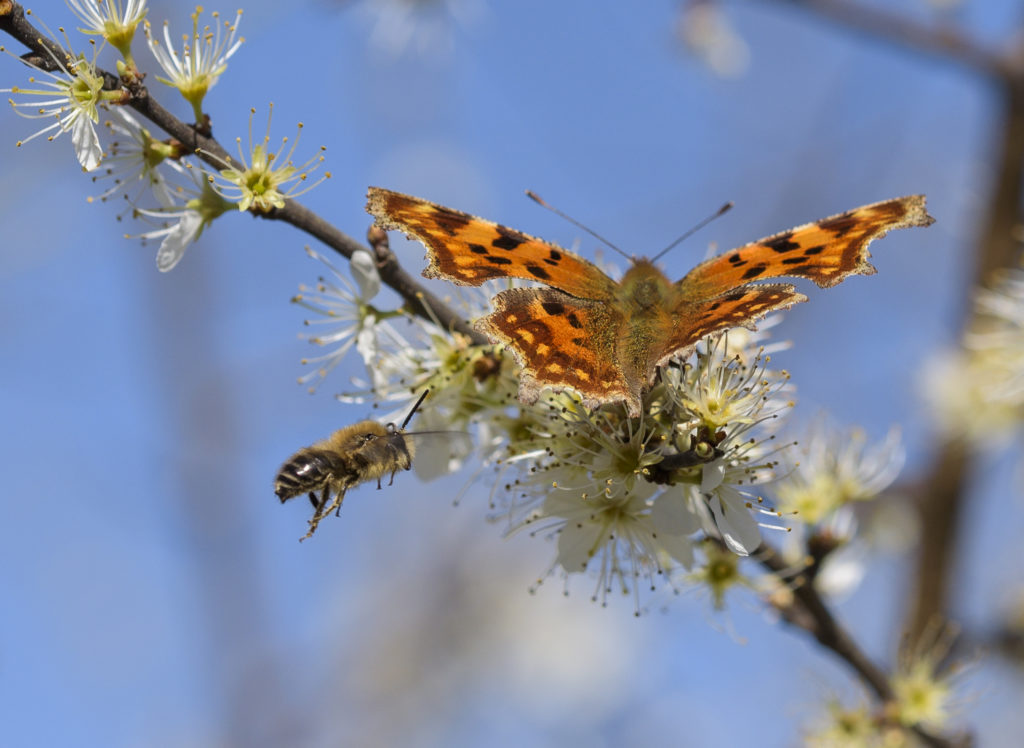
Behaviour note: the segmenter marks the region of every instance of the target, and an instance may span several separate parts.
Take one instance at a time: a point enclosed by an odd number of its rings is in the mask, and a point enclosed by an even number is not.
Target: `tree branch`
[[[848,665],[883,703],[895,699],[888,675],[873,663],[836,619],[818,593],[811,579],[800,570],[794,572],[792,565],[780,558],[775,550],[763,543],[753,556],[764,567],[792,588],[795,603],[787,607],[778,607],[784,622],[809,632],[821,645],[835,654]],[[953,748],[970,744],[968,736],[949,737],[934,733],[920,726],[913,726],[912,730],[924,743],[935,748]]]
[[[283,221],[318,239],[349,260],[355,251],[364,250],[376,257],[382,281],[399,294],[410,312],[430,321],[437,322],[450,331],[457,331],[467,336],[476,344],[487,344],[487,338],[473,329],[465,320],[402,268],[393,253],[385,247],[371,248],[344,233],[293,199],[287,199],[285,207],[265,213],[253,213],[262,218]],[[229,154],[216,139],[201,132],[196,126],[181,121],[161,105],[139,80],[124,80],[103,70],[96,69],[105,79],[105,90],[126,89],[130,94],[129,106],[169,135],[187,146],[203,161],[219,170],[231,161]],[[64,59],[69,54],[59,44],[41,34],[29,21],[21,5],[7,0],[0,0],[0,31],[4,31],[33,51],[33,62],[53,63],[53,59]]]

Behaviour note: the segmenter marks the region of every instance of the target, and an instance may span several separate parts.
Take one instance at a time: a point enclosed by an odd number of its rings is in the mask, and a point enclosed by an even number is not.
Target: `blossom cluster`
[[[241,11],[227,21],[214,11],[212,24],[201,23],[201,7],[191,14],[191,32],[183,35],[181,45],[175,46],[167,21],[161,35],[154,34],[147,17],[146,0],[67,0],[92,48],[91,54],[78,52],[62,28],[60,41],[52,34],[39,42],[47,57],[40,63],[22,60],[33,69],[28,85],[0,89],[11,94],[10,104],[19,116],[47,121],[47,126],[18,142],[19,146],[43,135],[52,141],[67,132],[82,169],[112,183],[96,197],[103,201],[122,191],[135,216],[155,226],[138,236],[144,240],[160,240],[156,263],[162,272],[175,267],[187,249],[215,219],[229,211],[269,212],[320,183],[329,173],[312,183],[307,179],[324,162],[323,147],[301,165],[292,161],[299,139],[284,138],[278,151],[270,148],[270,117],[265,135],[253,138],[251,110],[249,134],[245,147],[238,137],[238,159],[207,152],[193,153],[175,138],[159,139],[129,111],[137,96],[147,98],[140,88],[143,77],[131,48],[138,29],[142,27],[148,48],[163,74],[154,78],[178,91],[194,110],[197,133],[210,134],[211,119],[203,110],[203,101],[244,41],[238,34]],[[119,54],[115,76],[100,69],[97,61],[108,45]]]
[[[523,532],[552,540],[554,556],[536,584],[555,574],[568,579],[590,575],[593,599],[604,604],[614,592],[630,596],[639,615],[642,589],[704,589],[718,610],[735,587],[752,591],[780,610],[802,573],[824,594],[839,594],[857,583],[863,571],[863,535],[855,508],[880,496],[895,480],[904,460],[897,430],[875,445],[862,433],[816,424],[801,441],[786,436],[795,388],[771,355],[783,347],[759,335],[742,329],[701,341],[691,355],[663,366],[644,395],[639,418],[618,402],[590,409],[573,390],[543,392],[534,404],[519,401],[519,365],[498,345],[485,345],[436,323],[381,302],[382,283],[374,256],[356,251],[346,273],[312,250],[306,250],[328,268],[315,286],[302,288],[294,300],[312,313],[307,338],[325,352],[304,361],[313,369],[299,381],[313,389],[355,350],[366,368],[341,399],[389,401],[400,414],[425,390],[431,392],[416,429],[431,435],[417,446],[416,472],[425,479],[477,463],[473,484],[486,486],[493,517],[510,535]],[[177,44],[166,21],[158,34],[150,24],[146,0],[67,0],[91,51],[79,52],[63,29],[38,43],[44,58],[18,58],[33,69],[28,85],[5,88],[15,113],[47,124],[17,145],[45,136],[51,142],[67,132],[81,169],[104,183],[99,202],[123,193],[134,216],[154,225],[138,237],[160,242],[156,266],[168,272],[213,221],[228,212],[272,213],[330,176],[309,180],[324,162],[323,148],[296,164],[299,136],[271,148],[270,115],[264,133],[254,135],[252,108],[247,139],[236,138],[237,155],[192,150],[176,139],[157,136],[130,110],[148,95],[133,44],[139,28],[160,71],[153,79],[179,92],[193,110],[195,135],[211,136],[213,123],[203,104],[244,41],[238,34],[241,14],[204,24],[200,7],[191,14],[191,27]],[[1009,272],[978,298],[978,325],[967,335],[964,348],[932,384],[935,408],[950,432],[978,439],[1017,425],[1024,414],[1024,276]],[[943,643],[906,659],[892,679],[893,701],[883,715],[832,705],[830,722],[808,742],[826,745],[889,745],[901,726],[946,722],[952,690],[938,663],[947,652]],[[746,47],[713,8],[699,4],[687,11],[685,41],[721,74],[735,74],[747,61]],[[765,530],[788,536],[781,553],[793,570],[784,579],[741,563],[765,550]],[[460,315],[467,320],[486,314],[493,287],[459,292]],[[408,7],[388,2],[388,26],[408,37]],[[100,54],[116,51],[115,75],[99,67]]]
[[[429,458],[420,445],[414,469],[424,478],[451,471],[473,457],[479,462],[474,482],[486,486],[494,519],[503,523],[508,534],[527,532],[554,540],[555,554],[545,576],[592,574],[594,599],[605,602],[614,590],[632,595],[637,613],[641,610],[640,588],[656,588],[663,579],[671,590],[704,586],[720,608],[727,588],[737,586],[769,594],[774,585],[741,574],[736,560],[759,553],[763,530],[792,531],[802,539],[831,533],[836,551],[853,543],[857,532],[849,506],[877,497],[895,478],[904,458],[896,431],[878,446],[868,446],[863,435],[812,434],[807,448],[779,436],[794,403],[790,375],[774,366],[764,334],[740,330],[700,343],[692,357],[664,367],[643,397],[642,416],[630,418],[623,403],[589,409],[574,391],[543,391],[536,404],[518,401],[518,365],[500,346],[474,344],[469,338],[397,309],[383,309],[375,263],[369,252],[357,253],[350,266],[354,282],[325,258],[308,251],[329,269],[314,288],[303,288],[295,300],[311,312],[309,341],[325,351],[303,362],[314,367],[299,381],[314,389],[354,348],[362,359],[367,375],[355,377],[341,400],[397,401],[396,415],[426,388],[431,392],[415,430],[462,430],[475,435],[475,456],[467,442],[434,435],[420,440],[434,447]],[[460,289],[460,314],[469,320],[486,314],[494,288]]]
[[[451,439],[452,448],[421,446],[415,468],[425,477],[451,471],[472,458],[479,461],[478,478],[487,474],[491,507],[510,534],[524,531],[554,539],[556,551],[549,569],[569,576],[593,572],[596,598],[603,601],[616,589],[632,594],[640,611],[639,589],[664,579],[673,590],[696,582],[709,589],[717,607],[731,585],[763,589],[739,572],[735,559],[757,554],[765,528],[788,532],[798,539],[789,557],[799,566],[808,543],[826,536],[835,552],[856,547],[857,525],[850,506],[878,496],[894,479],[903,459],[896,435],[871,448],[861,435],[813,434],[801,451],[792,439],[777,439],[793,404],[789,375],[773,365],[771,353],[782,347],[743,329],[700,343],[691,359],[669,363],[643,397],[642,418],[631,417],[621,403],[590,410],[573,391],[546,392],[530,406],[517,400],[519,372],[515,361],[498,346],[483,344],[378,302],[381,282],[373,256],[358,251],[349,264],[355,282],[333,266],[314,288],[304,288],[296,300],[314,312],[309,340],[328,351],[307,361],[313,371],[299,381],[314,387],[354,348],[367,370],[344,398],[390,401],[399,409],[425,388],[433,393],[419,420],[423,430],[470,432],[476,440]],[[130,112],[145,76],[132,47],[139,29],[161,73],[152,77],[178,92],[194,110],[196,135],[210,135],[213,126],[203,103],[244,41],[238,33],[242,13],[204,23],[197,7],[179,44],[165,21],[159,34],[151,27],[146,0],[68,0],[93,51],[77,54],[66,33],[39,42],[49,59],[33,65],[32,87],[8,88],[16,113],[48,120],[47,126],[24,141],[68,133],[81,167],[109,183],[96,197],[102,202],[122,192],[136,217],[155,225],[139,237],[160,242],[156,263],[162,272],[171,269],[211,222],[230,211],[272,212],[320,182],[308,180],[324,161],[322,147],[303,163],[294,162],[299,137],[271,149],[270,117],[265,133],[254,135],[251,109],[247,141],[237,138],[237,157],[191,151],[175,138],[159,138]],[[487,313],[492,288],[466,292],[458,299],[465,320]],[[1013,331],[997,330],[975,336],[978,350],[1005,350]],[[1013,375],[1001,375],[995,391],[1003,398],[1019,398],[1024,389]],[[119,55],[114,76],[98,67],[98,58],[108,46]],[[995,294],[986,303],[995,312],[1003,308]]]

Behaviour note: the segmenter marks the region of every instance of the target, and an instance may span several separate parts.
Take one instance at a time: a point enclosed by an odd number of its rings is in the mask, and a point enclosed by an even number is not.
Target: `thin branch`
[[[800,606],[781,610],[786,622],[803,629],[814,636],[820,644],[831,650],[850,666],[882,702],[892,700],[894,696],[887,675],[862,652],[856,643],[836,620],[809,579],[800,572],[794,573],[792,565],[782,559],[770,546],[762,545],[754,555],[760,564],[787,583],[792,584],[795,600]]]
[[[463,317],[458,315],[440,299],[428,290],[401,266],[393,252],[385,245],[377,244],[372,249],[345,234],[310,210],[293,200],[288,200],[283,209],[275,209],[262,217],[284,221],[317,238],[336,251],[350,259],[355,251],[361,250],[370,252],[376,259],[380,278],[404,299],[406,308],[412,313],[430,321],[437,321],[444,329],[457,331],[468,336],[474,344],[485,345],[489,342],[486,337],[472,328]]]
[[[456,331],[467,336],[476,344],[487,344],[487,339],[401,267],[389,249],[371,248],[344,233],[293,199],[287,199],[285,207],[265,213],[253,213],[259,217],[286,222],[318,239],[335,251],[349,259],[359,250],[367,251],[377,258],[381,279],[401,296],[410,312],[430,321],[436,321],[450,331]],[[192,150],[197,157],[219,170],[232,158],[217,140],[204,134],[194,125],[186,124],[162,106],[139,80],[125,81],[99,68],[98,73],[104,76],[106,90],[127,89],[131,96],[129,104],[134,110]],[[0,28],[32,50],[34,61],[66,58],[67,51],[41,33],[29,22],[22,7],[8,0],[0,0]]]
[[[794,572],[792,565],[783,560],[770,546],[762,545],[753,556],[765,568],[790,585],[794,595],[794,604],[779,610],[784,621],[811,634],[821,645],[835,654],[858,674],[860,678],[882,703],[893,701],[894,695],[888,677],[860,648],[856,642],[835,618],[817,591],[810,578],[801,571]],[[937,748],[952,748],[971,744],[968,736],[949,737],[936,734],[920,726],[913,726],[912,730],[925,744]]]

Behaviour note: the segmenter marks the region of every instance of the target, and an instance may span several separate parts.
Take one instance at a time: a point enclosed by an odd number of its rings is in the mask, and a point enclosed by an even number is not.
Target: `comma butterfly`
[[[475,322],[477,329],[511,349],[522,366],[519,397],[528,404],[536,401],[543,387],[576,389],[589,407],[624,400],[630,417],[640,416],[642,391],[652,383],[657,368],[673,358],[688,356],[700,339],[740,325],[753,329],[753,320],[807,299],[790,284],[751,283],[756,280],[786,276],[808,278],[821,287],[833,287],[851,274],[874,274],[867,245],[892,229],[930,225],[934,220],[926,211],[924,195],[902,197],[871,204],[753,242],[704,261],[674,284],[648,259],[637,257],[618,283],[592,263],[556,245],[493,222],[397,192],[370,187],[367,208],[382,229],[397,229],[425,244],[430,264],[422,275],[475,286],[495,278],[517,278],[538,281],[547,287],[502,290],[493,299],[495,311]]]

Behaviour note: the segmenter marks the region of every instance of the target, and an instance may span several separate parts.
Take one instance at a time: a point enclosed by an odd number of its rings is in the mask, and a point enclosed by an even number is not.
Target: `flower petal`
[[[604,530],[604,524],[596,522],[567,522],[559,535],[557,562],[569,573],[582,571],[593,556]]]
[[[722,538],[728,548],[738,555],[747,556],[756,550],[762,542],[758,526],[750,512],[744,505],[743,497],[739,493],[727,486],[722,486],[720,490],[711,496],[708,503]]]
[[[680,493],[672,492],[662,494],[654,503],[651,512],[651,521],[658,530],[659,534],[684,535],[690,535],[701,529],[700,519],[694,514],[685,495]]]
[[[99,165],[102,157],[102,150],[99,139],[92,122],[84,113],[79,113],[72,126],[71,135],[72,143],[77,157],[84,171],[91,171]]]
[[[702,470],[701,485],[701,492],[706,494],[710,493],[719,487],[723,482],[725,474],[725,466],[722,458],[705,465]]]
[[[375,297],[381,288],[381,281],[375,261],[372,255],[366,251],[356,251],[349,262],[352,275],[359,287],[361,299],[365,302]]]
[[[159,272],[166,272],[172,269],[182,258],[188,246],[195,240],[197,233],[203,223],[200,215],[193,211],[187,211],[182,216],[178,223],[165,237],[158,251],[156,261]]]

